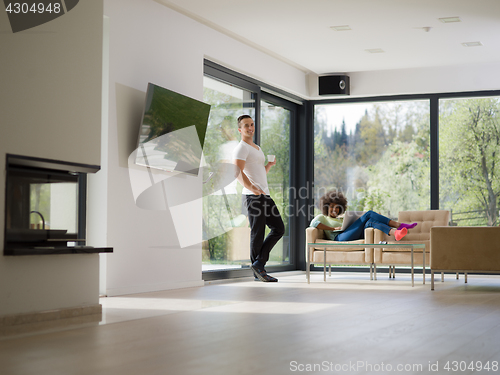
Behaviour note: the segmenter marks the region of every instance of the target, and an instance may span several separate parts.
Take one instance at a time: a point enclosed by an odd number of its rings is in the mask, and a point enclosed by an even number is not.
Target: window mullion
[[[439,209],[439,97],[436,95],[430,97],[430,171],[430,209]]]

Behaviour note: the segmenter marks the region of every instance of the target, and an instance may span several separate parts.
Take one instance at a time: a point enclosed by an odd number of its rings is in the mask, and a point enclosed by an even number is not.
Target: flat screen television
[[[200,168],[203,147],[210,110],[210,105],[151,83],[148,84],[144,108],[140,129],[135,163],[141,165],[166,171],[174,171],[197,175]]]

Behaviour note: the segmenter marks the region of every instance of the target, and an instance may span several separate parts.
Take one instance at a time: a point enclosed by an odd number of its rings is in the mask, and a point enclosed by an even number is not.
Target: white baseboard
[[[106,289],[106,296],[109,297],[132,294],[155,292],[167,290],[188,288],[204,286],[204,280],[191,280],[193,281],[172,282],[159,284],[149,285],[125,286],[124,287],[110,288]]]

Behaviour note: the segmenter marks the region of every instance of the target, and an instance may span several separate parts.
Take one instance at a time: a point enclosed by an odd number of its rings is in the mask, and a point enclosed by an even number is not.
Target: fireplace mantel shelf
[[[8,256],[31,255],[45,255],[68,254],[83,254],[106,253],[113,253],[113,247],[103,247],[77,246],[72,247],[50,247],[20,248],[4,249],[4,255]]]

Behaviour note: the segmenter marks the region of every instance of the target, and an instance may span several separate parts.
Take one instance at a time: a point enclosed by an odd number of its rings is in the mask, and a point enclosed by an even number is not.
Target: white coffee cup
[[[274,162],[275,160],[275,155],[267,155],[268,162]]]

